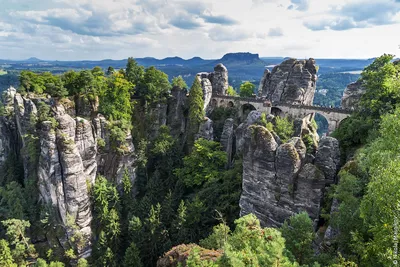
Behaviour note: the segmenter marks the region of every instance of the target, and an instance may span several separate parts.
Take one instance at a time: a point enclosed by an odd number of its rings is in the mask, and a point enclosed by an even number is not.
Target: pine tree
[[[196,77],[191,88],[189,95],[189,119],[188,142],[188,148],[190,152],[194,144],[195,136],[198,132],[200,124],[204,119],[205,114],[204,110],[204,106],[203,91],[200,82],[200,80]]]
[[[139,251],[134,242],[132,242],[128,248],[125,253],[123,266],[126,267],[133,267],[133,266],[137,267],[141,267],[143,266],[140,258]]]

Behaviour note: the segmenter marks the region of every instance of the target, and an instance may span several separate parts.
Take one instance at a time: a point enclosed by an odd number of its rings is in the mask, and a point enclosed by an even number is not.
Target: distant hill
[[[43,61],[35,57],[30,57],[30,58],[26,60],[22,60],[22,61],[27,62],[38,62]]]

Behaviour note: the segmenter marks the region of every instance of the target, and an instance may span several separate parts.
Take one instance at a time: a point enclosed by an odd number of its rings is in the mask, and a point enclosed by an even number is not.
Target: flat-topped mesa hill
[[[246,52],[247,53],[229,53],[223,56],[218,62],[225,64],[227,64],[240,63],[238,62],[250,64],[257,63],[264,64],[265,66],[265,62],[264,62],[259,58],[259,54],[254,54]]]

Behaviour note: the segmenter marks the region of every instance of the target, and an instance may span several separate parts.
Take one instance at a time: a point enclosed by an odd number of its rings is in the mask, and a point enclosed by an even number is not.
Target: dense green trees
[[[310,264],[313,254],[312,243],[315,238],[315,236],[313,224],[309,216],[306,212],[303,212],[293,216],[286,221],[281,228],[282,235],[286,241],[286,248],[292,253],[296,260],[300,265],[306,264]]]
[[[254,93],[255,87],[256,86],[252,83],[248,81],[242,83],[240,87],[240,93],[239,93],[241,97],[252,97]]]

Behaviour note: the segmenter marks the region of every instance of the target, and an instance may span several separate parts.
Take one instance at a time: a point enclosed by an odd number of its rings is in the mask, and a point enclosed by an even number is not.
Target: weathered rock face
[[[246,126],[244,122],[240,128],[241,139],[239,143],[242,147],[243,159],[243,176],[242,193],[240,201],[241,216],[253,213],[259,218],[263,226],[271,226],[276,227],[282,225],[284,221],[294,214],[304,211],[308,212],[315,224],[318,220],[325,187],[336,175],[340,157],[336,139],[330,137],[322,139],[317,150],[315,164],[309,159],[306,147],[301,138],[295,137],[283,144],[279,144],[273,134],[263,126],[255,125]],[[249,123],[257,117],[254,111],[248,118]]]
[[[316,88],[317,75],[317,71],[314,59],[304,60],[297,60],[292,58],[286,60],[279,65],[274,67],[273,71],[266,70],[260,82],[258,93],[259,97],[265,97],[272,102],[283,102],[293,104],[297,104],[312,105]]]
[[[315,165],[325,174],[325,178],[331,183],[336,182],[336,176],[339,170],[340,166],[340,151],[339,144],[338,140],[332,137],[323,137],[320,141],[316,154],[315,161]]]
[[[214,94],[222,95],[226,95],[228,87],[228,70],[223,64],[219,64],[214,67],[214,72],[210,73],[204,72],[197,74],[200,80],[202,85],[205,103],[205,107],[207,107],[211,99],[211,95]]]
[[[199,139],[202,138],[208,140],[214,140],[214,133],[213,126],[213,122],[211,119],[207,118],[205,118],[205,119],[201,124],[199,128],[198,134],[196,135],[195,139]]]
[[[237,153],[241,153],[243,149],[245,140],[245,135],[247,130],[249,126],[253,124],[260,119],[262,113],[257,111],[251,111],[247,117],[246,121],[238,126],[236,130],[235,129],[236,141],[236,151]]]
[[[365,88],[363,88],[361,79],[357,81],[348,85],[345,90],[341,101],[341,107],[347,109],[357,109],[362,96],[365,94]]]
[[[91,121],[79,117],[73,118],[61,103],[51,105],[51,111],[56,122],[44,121],[39,124],[39,131],[35,126],[38,112],[35,103],[42,102],[50,103],[55,102],[44,99],[22,97],[10,88],[5,95],[5,115],[0,117],[0,165],[12,151],[16,151],[23,164],[25,180],[36,179],[40,195],[38,197],[43,204],[53,207],[56,226],[60,231],[46,233],[47,241],[50,245],[56,247],[60,245],[65,249],[69,249],[71,244],[70,238],[78,230],[85,238],[84,246],[78,248],[79,256],[89,256],[91,249],[91,228],[92,216],[90,199],[88,187],[93,184],[97,175],[101,174],[111,180],[121,181],[126,168],[133,182],[135,177],[134,158],[134,150],[130,134],[127,135],[127,150],[122,154],[110,148],[108,122],[103,116],[99,115]],[[37,141],[39,149],[37,156],[32,148]],[[98,143],[99,139],[104,140],[104,146],[99,147]],[[77,227],[71,227],[72,222]]]
[[[186,129],[188,109],[188,104],[187,91],[182,89],[178,87],[174,87],[171,91],[171,96],[168,101],[167,124],[170,127],[171,135],[176,138],[180,139],[181,143],[183,143],[185,138],[186,133]]]
[[[233,145],[235,136],[234,133],[234,119],[230,118],[228,118],[225,122],[223,128],[223,130],[220,141],[223,149],[227,154],[228,156],[228,162],[231,162],[235,148]]]
[[[220,95],[226,95],[226,94],[228,87],[228,71],[226,67],[222,64],[218,64],[214,69],[214,73],[212,73],[211,80],[213,89],[213,93]]]
[[[202,85],[203,95],[204,105],[203,109],[206,110],[210,103],[212,97],[213,89],[212,85],[208,77],[209,77],[209,74],[207,73],[201,73],[197,76],[199,80],[200,78],[201,87]]]

